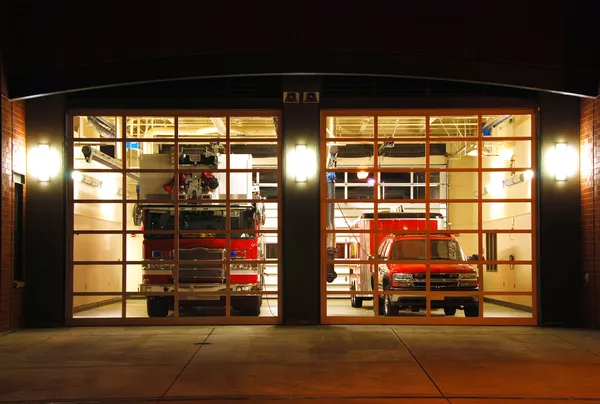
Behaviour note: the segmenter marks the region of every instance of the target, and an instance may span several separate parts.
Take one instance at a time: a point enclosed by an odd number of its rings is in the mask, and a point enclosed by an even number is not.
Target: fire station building
[[[5,10],[11,18],[1,56],[2,126],[0,328],[102,325],[245,324],[409,324],[562,326],[600,328],[600,268],[596,247],[599,139],[600,135],[598,46],[592,32],[594,12],[579,5],[543,5],[543,9],[519,4],[502,8],[513,11],[491,14],[476,10],[410,8],[358,17],[347,11],[286,11],[286,18],[275,18],[249,9],[232,15],[218,4],[201,21],[181,10],[161,17],[161,26],[140,23],[157,17],[121,4],[110,16],[114,29],[97,32],[97,25],[74,8],[41,6]]]

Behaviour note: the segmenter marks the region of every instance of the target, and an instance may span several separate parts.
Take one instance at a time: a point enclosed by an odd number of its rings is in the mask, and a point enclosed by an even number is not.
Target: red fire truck
[[[184,150],[180,153],[189,160],[180,160],[180,166],[207,170],[202,172],[196,171],[179,175],[179,190],[175,189],[175,181],[169,173],[140,173],[140,199],[158,201],[137,204],[134,210],[134,224],[143,226],[144,231],[174,230],[176,221],[173,203],[165,200],[179,199],[179,230],[185,231],[179,235],[178,260],[183,261],[178,268],[178,291],[183,292],[197,292],[197,295],[179,295],[179,307],[224,306],[227,274],[225,262],[228,254],[230,259],[229,279],[230,290],[257,293],[263,291],[265,264],[251,261],[264,261],[266,257],[266,246],[264,236],[260,231],[265,222],[264,205],[256,187],[252,186],[251,173],[230,173],[230,198],[256,200],[249,203],[230,204],[228,212],[218,191],[220,177],[224,177],[224,173],[215,174],[210,171],[220,167],[217,153],[211,153],[208,149],[205,153],[196,153],[198,157],[190,162],[188,153]],[[139,292],[175,292],[174,266],[169,260],[175,259],[174,234],[145,234],[143,242],[143,259],[151,262],[142,266],[142,281],[139,287]],[[237,314],[255,316],[260,314],[262,299],[259,295],[243,296],[231,296],[231,307]],[[149,317],[166,317],[174,307],[173,296],[147,296],[147,311]],[[167,153],[144,155],[140,163],[141,168],[172,168],[172,160]],[[251,168],[251,155],[229,155],[231,168]],[[228,250],[225,231],[229,222],[231,231]],[[207,163],[206,156],[212,157]],[[197,199],[204,199],[201,204]]]
[[[411,296],[410,291],[426,291],[426,265],[417,262],[426,260],[426,235],[405,232],[409,230],[427,230],[427,222],[430,230],[429,241],[431,255],[430,274],[430,291],[457,291],[472,292],[478,290],[479,282],[477,268],[466,261],[477,256],[467,257],[455,237],[446,233],[435,233],[443,226],[443,217],[438,214],[431,214],[428,221],[424,213],[390,212],[380,212],[378,215],[379,243],[375,245],[373,213],[364,213],[353,225],[353,229],[370,230],[370,233],[356,233],[353,237],[355,241],[353,248],[356,253],[355,258],[362,260],[378,259],[378,290],[408,292],[401,295],[380,295],[379,300],[379,315],[398,315],[401,309],[416,312],[426,309],[426,300],[424,296]],[[459,296],[453,294],[440,300],[431,300],[431,309],[443,308],[445,315],[455,315],[457,309],[463,309],[466,317],[475,317],[479,315],[478,301],[471,295]],[[351,265],[351,291],[373,291],[375,264],[365,264]],[[363,300],[370,300],[373,296],[356,294],[351,297],[352,307],[362,307]],[[447,261],[439,264],[432,262],[436,260]],[[406,264],[401,261],[411,261]]]

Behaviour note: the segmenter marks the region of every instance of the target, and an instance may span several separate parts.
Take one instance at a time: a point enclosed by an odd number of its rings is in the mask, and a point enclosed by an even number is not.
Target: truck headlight
[[[406,273],[394,273],[392,278],[394,282],[395,281],[411,281],[413,278],[412,274]]]
[[[478,278],[478,274],[476,273],[463,273],[459,274],[459,280],[465,280],[476,281]]]

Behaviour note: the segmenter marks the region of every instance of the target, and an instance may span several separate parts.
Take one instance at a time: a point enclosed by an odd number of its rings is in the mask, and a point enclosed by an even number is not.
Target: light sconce
[[[316,169],[316,154],[305,145],[297,145],[294,151],[288,153],[288,162],[287,167],[289,174],[295,177],[296,182],[306,182],[311,177],[315,175]]]
[[[49,144],[39,144],[38,146],[30,150],[28,157],[28,162],[30,173],[35,177],[37,177],[40,182],[49,182],[58,172],[60,168],[60,159],[58,153],[51,148]]]
[[[566,181],[569,177],[571,175],[577,171],[577,154],[574,149],[564,142],[558,142],[548,155],[548,166],[552,172],[556,181]]]

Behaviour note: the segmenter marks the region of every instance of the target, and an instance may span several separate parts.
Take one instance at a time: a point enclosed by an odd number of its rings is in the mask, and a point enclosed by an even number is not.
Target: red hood
[[[477,271],[475,267],[468,264],[430,264],[430,273],[471,273]],[[426,273],[426,268],[425,264],[387,264],[388,269],[393,273]]]

